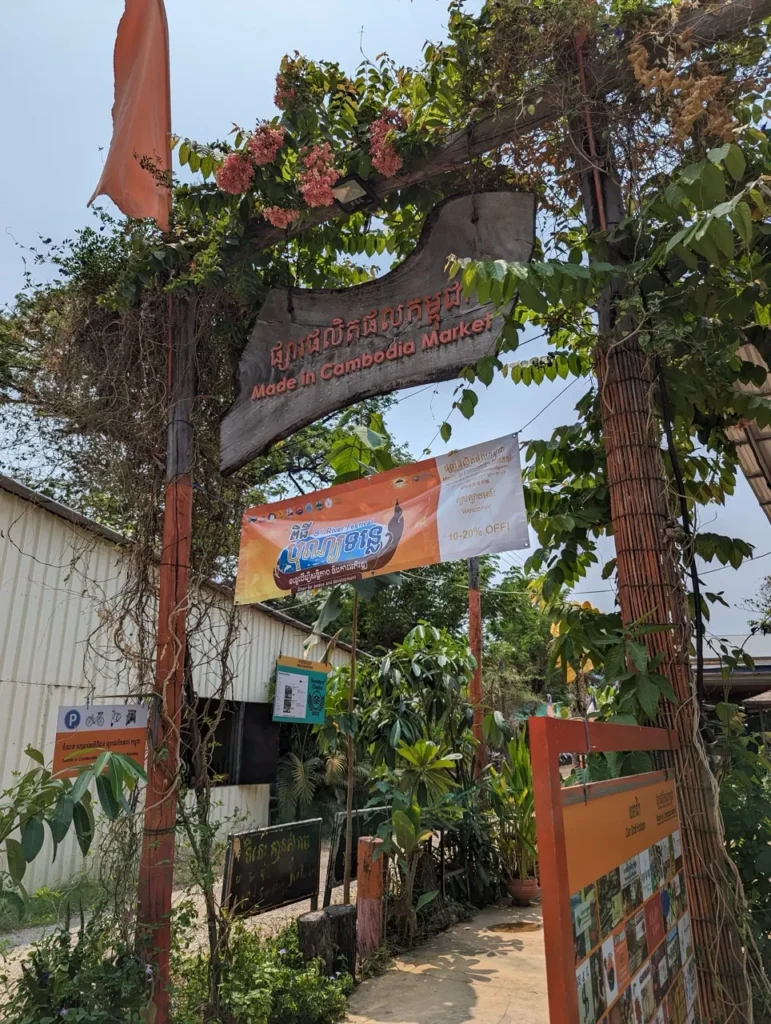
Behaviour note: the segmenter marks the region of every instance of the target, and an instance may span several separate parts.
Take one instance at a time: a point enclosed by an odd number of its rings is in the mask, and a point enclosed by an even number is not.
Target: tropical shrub
[[[346,994],[353,985],[347,974],[330,979],[325,976],[319,961],[306,962],[299,951],[295,924],[268,940],[239,921],[234,927],[229,938],[219,992],[220,1021],[230,1024],[335,1024],[346,1016]],[[207,1005],[207,982],[208,954],[202,950],[192,953],[177,946],[172,965],[173,986],[172,1001],[172,1024],[199,1024]]]
[[[493,764],[489,768],[489,790],[491,805],[497,819],[496,844],[501,863],[509,878],[527,879],[535,877],[537,865],[536,827],[535,816],[532,765],[524,728],[506,744],[505,755],[499,770]]]
[[[7,1024],[61,1024],[65,1021],[80,1024],[145,1024],[151,992],[146,966],[120,936],[106,914],[97,913],[74,934],[67,925],[35,943],[17,978],[11,980],[6,973],[0,979],[3,989],[0,1005],[0,1018]]]

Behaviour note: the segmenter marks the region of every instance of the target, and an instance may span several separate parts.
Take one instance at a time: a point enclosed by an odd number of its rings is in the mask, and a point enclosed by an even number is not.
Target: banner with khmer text
[[[247,604],[326,586],[437,563],[527,547],[528,539],[517,435],[509,436],[300,497],[249,509],[243,517],[235,603]]]

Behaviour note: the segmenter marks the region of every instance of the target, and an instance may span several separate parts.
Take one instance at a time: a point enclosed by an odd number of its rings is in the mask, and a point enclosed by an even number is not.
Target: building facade
[[[58,707],[69,704],[121,703],[130,696],[134,671],[129,658],[110,641],[110,630],[104,628],[104,608],[118,596],[127,579],[126,562],[131,548],[125,538],[0,474],[0,789],[12,784],[13,774],[33,767],[24,750],[32,744],[51,761]],[[240,828],[268,824],[270,786],[267,782],[251,783],[250,778],[265,776],[253,758],[260,750],[260,729],[270,721],[269,688],[279,654],[303,658],[303,644],[311,630],[305,625],[262,604],[238,609],[237,636],[231,650],[232,684],[225,696],[228,703],[228,737],[219,756],[226,784],[216,787],[216,814],[219,820],[241,820]],[[212,585],[205,621],[192,648],[192,679],[197,698],[202,701],[220,691],[221,667],[215,654],[232,608],[232,595],[225,589]],[[61,845],[53,862],[50,836],[46,833],[46,847],[28,868],[23,882],[30,893],[43,886],[58,887],[82,870],[85,864],[72,834]],[[332,664],[346,664],[350,655],[339,647],[331,655]],[[90,863],[99,857],[97,844]]]

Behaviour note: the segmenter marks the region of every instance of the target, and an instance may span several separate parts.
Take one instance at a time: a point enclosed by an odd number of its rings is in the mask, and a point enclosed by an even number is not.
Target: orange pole
[[[473,708],[472,732],[478,745],[475,761],[475,772],[479,771],[486,765],[486,758],[482,727],[482,630],[481,597],[479,586],[479,557],[468,559],[469,587],[469,640],[471,651],[476,661],[476,667],[469,683],[469,698]]]
[[[195,302],[188,300],[179,304],[176,346],[171,338],[171,302],[170,311],[169,411],[162,553],[160,559],[155,687],[156,700],[151,719],[148,776],[144,817],[143,846],[139,869],[138,916],[140,929],[146,938],[148,958],[153,967],[155,1024],[167,1024],[169,1016],[170,918],[172,899],[182,694],[186,636],[185,632],[192,532],[193,489],[192,484],[192,432],[191,415],[195,392]]]

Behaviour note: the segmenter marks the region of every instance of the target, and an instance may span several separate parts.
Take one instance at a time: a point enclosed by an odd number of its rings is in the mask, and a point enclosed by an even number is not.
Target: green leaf
[[[94,770],[89,768],[80,773],[73,786],[71,793],[72,800],[74,804],[78,804],[87,790],[94,777]]]
[[[740,202],[730,211],[729,215],[736,231],[745,247],[749,247],[752,237],[752,221],[751,212],[749,207],[745,202]]]
[[[28,745],[25,751],[26,755],[43,767],[45,767],[45,760],[43,754],[38,750],[29,745]]]
[[[714,163],[720,163],[724,162],[729,152],[730,147],[727,143],[722,146],[714,148],[708,151],[707,156],[710,161]]]
[[[96,787],[101,806],[105,814],[109,820],[115,820],[120,814],[121,809],[119,804],[114,795],[110,779],[104,775],[99,775],[96,780]]]
[[[667,677],[659,673],[650,673],[650,677],[656,684],[666,699],[673,703],[678,703],[676,695],[670,682]]]
[[[647,676],[640,674],[636,680],[636,692],[638,700],[642,709],[649,719],[654,719],[657,711],[660,698],[660,690],[656,683]]]
[[[415,907],[416,913],[432,902],[439,894],[439,890],[435,890],[430,892],[424,893],[419,897]]]
[[[708,164],[704,169],[701,178],[701,199],[705,206],[713,206],[724,201],[726,196],[725,178],[721,170],[715,164]]]
[[[644,673],[648,666],[648,652],[644,645],[630,640],[628,647],[629,654],[633,663],[640,673]]]
[[[440,435],[442,440],[446,442],[450,439],[452,432],[452,428],[450,424],[446,421],[441,424],[440,429]]]
[[[25,861],[29,863],[35,859],[42,847],[44,839],[44,830],[43,821],[39,818],[34,816],[27,819],[21,826],[21,842],[22,850]]]
[[[729,259],[733,258],[734,252],[734,243],[733,234],[727,220],[715,217],[711,219],[708,231],[709,236],[715,243],[720,251]]]
[[[25,874],[27,861],[25,859],[21,843],[16,840],[8,837],[5,842],[8,870],[14,883],[18,885],[22,880]]]
[[[682,182],[686,184],[693,184],[699,180],[704,169],[705,165],[704,161],[688,165],[681,173],[680,177]]]
[[[738,145],[732,143],[726,147],[727,152],[722,161],[725,167],[734,180],[738,181],[743,178],[746,168],[746,161],[743,153]]]
[[[478,397],[474,391],[470,389],[463,389],[461,401],[456,404],[464,418],[470,419],[478,403]]]
[[[83,855],[87,856],[93,839],[94,830],[93,825],[93,819],[84,803],[80,802],[75,805],[73,811],[73,822],[75,829],[76,837]]]
[[[540,313],[546,313],[548,309],[548,303],[543,295],[528,278],[520,281],[518,287],[520,299],[524,305],[533,310]]]
[[[185,165],[188,161],[190,153],[189,147],[187,143],[182,143],[179,149],[179,159],[180,165]]]

